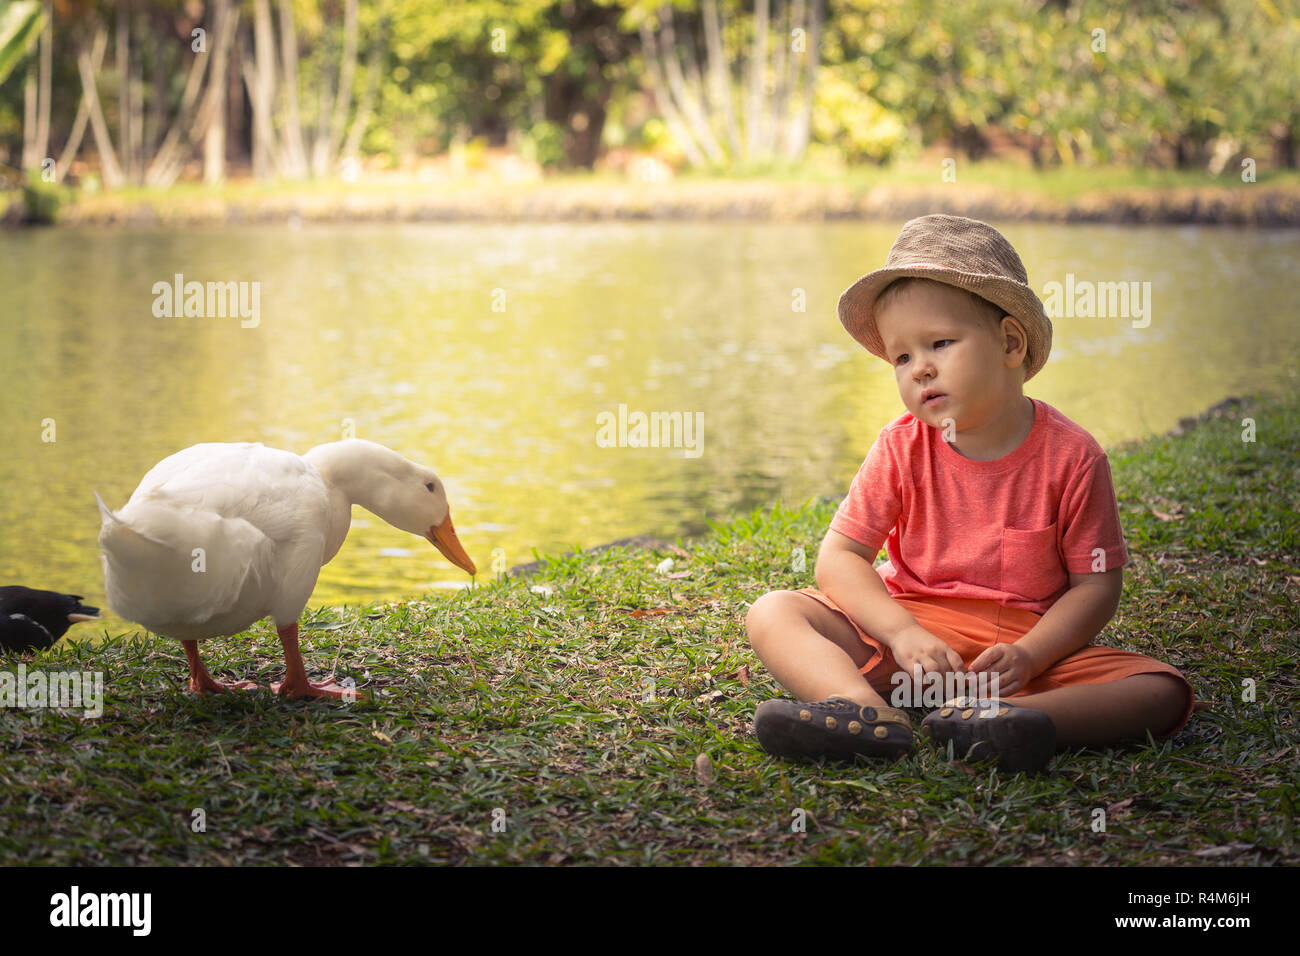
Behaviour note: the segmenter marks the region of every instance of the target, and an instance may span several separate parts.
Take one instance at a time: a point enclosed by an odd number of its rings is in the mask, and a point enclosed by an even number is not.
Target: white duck
[[[315,586],[320,568],[338,553],[350,528],[352,504],[359,504],[394,526],[429,539],[451,563],[475,575],[476,567],[459,542],[451,520],[443,484],[433,471],[371,441],[354,439],[319,445],[302,456],[253,443],[209,443],[194,445],[159,462],[145,476],[125,506],[115,513],[95,494],[103,520],[99,537],[108,602],[114,611],[156,633],[181,640],[189,661],[191,691],[205,693],[259,686],[247,681],[224,683],[213,679],[199,658],[197,641],[238,633],[264,617],[272,617],[285,650],[286,678],[271,689],[288,697],[343,697],[357,692],[330,681],[309,683],[299,650],[297,622]]]

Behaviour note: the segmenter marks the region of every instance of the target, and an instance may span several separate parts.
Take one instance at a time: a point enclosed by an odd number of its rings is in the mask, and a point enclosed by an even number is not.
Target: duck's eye
[[[426,483],[426,488],[431,492],[435,491],[435,484],[431,481]]]

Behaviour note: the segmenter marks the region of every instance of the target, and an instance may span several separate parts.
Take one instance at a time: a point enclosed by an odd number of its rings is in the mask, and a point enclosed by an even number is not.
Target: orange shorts
[[[906,593],[892,596],[926,629],[958,652],[967,667],[989,645],[1016,642],[1036,624],[1041,616],[1031,611],[1009,608],[989,600],[961,599]],[[1168,737],[1185,727],[1194,709],[1194,692],[1182,673],[1172,666],[1139,654],[1105,646],[1088,645],[1052,665],[1008,698],[1044,692],[1063,687],[1105,683],[1140,674],[1161,673],[1177,678],[1184,686],[1187,700],[1182,717],[1171,729],[1157,736]],[[901,671],[890,649],[863,631],[826,595],[814,588],[802,588],[798,593],[805,594],[844,616],[873,655],[860,670],[876,691],[887,698],[895,686],[893,675]]]

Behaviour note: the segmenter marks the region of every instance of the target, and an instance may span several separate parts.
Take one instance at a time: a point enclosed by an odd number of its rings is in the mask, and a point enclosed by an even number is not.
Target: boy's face
[[[875,316],[905,406],[914,417],[939,429],[951,418],[957,431],[978,428],[1002,414],[1019,399],[1022,361],[1014,360],[1014,345],[1024,342],[1023,330],[1015,320],[1003,319],[1000,328],[978,312],[978,308],[963,292],[935,283],[920,283],[899,291]]]

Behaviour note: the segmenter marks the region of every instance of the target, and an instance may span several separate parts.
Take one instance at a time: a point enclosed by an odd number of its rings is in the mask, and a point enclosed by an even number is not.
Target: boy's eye
[[[934,348],[938,349],[947,344],[949,344],[954,340],[947,339],[939,340],[934,343]]]
[[[909,358],[909,354],[905,353],[895,358],[895,364],[900,365],[905,364]]]

